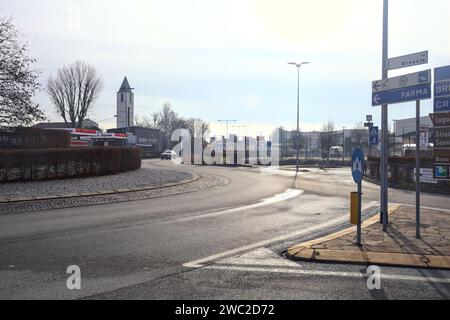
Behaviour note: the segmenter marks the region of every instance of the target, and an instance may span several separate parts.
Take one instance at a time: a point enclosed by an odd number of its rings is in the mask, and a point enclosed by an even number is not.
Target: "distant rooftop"
[[[42,122],[32,126],[34,127],[46,129],[63,129],[68,128],[66,129],[73,128],[73,127],[71,123],[59,122]],[[94,129],[99,130],[98,123],[92,120],[88,119],[84,119],[82,128],[87,129]]]

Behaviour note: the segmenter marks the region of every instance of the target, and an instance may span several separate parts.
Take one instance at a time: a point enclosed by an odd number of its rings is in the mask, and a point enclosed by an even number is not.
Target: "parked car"
[[[176,157],[176,152],[172,150],[168,150],[164,151],[161,155],[161,160],[167,159],[168,160],[175,159]]]

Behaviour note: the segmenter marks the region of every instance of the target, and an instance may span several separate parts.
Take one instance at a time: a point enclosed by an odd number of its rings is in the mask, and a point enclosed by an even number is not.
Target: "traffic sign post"
[[[427,99],[431,99],[431,70],[423,71],[396,77],[383,80],[373,81],[372,86],[372,106],[377,106],[387,104],[393,104]]]
[[[378,126],[374,126],[370,128],[369,129],[369,142],[370,146],[377,145],[378,145],[379,141],[379,130]]]
[[[361,212],[362,204],[361,206],[362,190],[362,182],[364,175],[364,154],[362,149],[358,147],[353,150],[352,157],[352,176],[354,181],[357,185],[357,204],[355,204],[355,199],[352,195],[351,208],[352,216],[351,220],[355,221],[354,220],[355,210],[357,210],[357,231],[356,244],[361,247]]]
[[[450,66],[446,66],[444,67],[436,68],[434,71],[435,80],[434,89],[434,113],[446,112],[450,112]]]
[[[420,143],[420,100],[431,99],[431,69],[419,72],[413,73],[391,78],[384,79],[372,82],[372,105],[375,106],[400,103],[412,101],[416,101],[416,237],[420,239]],[[382,148],[382,190],[382,208],[383,214],[387,209],[387,194],[388,184],[385,172],[387,168],[388,142],[386,133],[383,127]],[[386,231],[387,219],[387,214],[382,216],[383,224],[383,230]]]
[[[420,176],[421,178],[420,171],[420,100],[417,100],[416,103],[416,183],[416,238],[420,240],[420,186]]]
[[[435,77],[434,92],[434,113],[430,115],[434,129],[434,148],[433,152],[434,158],[433,174],[435,179],[442,180],[450,180],[450,66],[435,68],[434,73]]]
[[[415,66],[428,63],[428,51],[425,51],[417,53],[402,56],[389,59],[388,62],[388,69],[390,70],[394,70],[409,67]]]

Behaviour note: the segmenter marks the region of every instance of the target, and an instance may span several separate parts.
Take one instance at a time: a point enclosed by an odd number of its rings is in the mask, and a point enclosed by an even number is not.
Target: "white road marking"
[[[249,210],[261,207],[266,206],[280,202],[296,197],[304,193],[304,190],[292,189],[287,189],[285,192],[275,195],[269,198],[262,199],[260,202],[253,204],[224,210],[216,212],[205,213],[205,214],[189,217],[172,220],[171,219],[170,223],[177,222],[183,222],[205,218],[213,217],[228,214],[242,211]]]
[[[323,271],[317,270],[307,270],[287,268],[271,268],[253,267],[231,266],[212,265],[204,268],[207,269],[213,269],[231,271],[244,271],[251,272],[274,273],[279,273],[300,275],[315,276],[327,276],[342,277],[361,278],[365,278],[368,276],[366,274],[354,272]],[[448,278],[423,277],[419,276],[412,276],[393,274],[382,274],[381,277],[382,280],[391,280],[408,281],[417,282],[422,281],[422,282],[445,283],[450,283],[450,279]]]
[[[337,225],[348,221],[348,216],[342,216],[314,226],[298,231],[259,242],[248,245],[227,251],[221,253],[197,260],[189,262],[183,264],[184,267],[191,268],[200,268],[204,266],[203,264],[209,261],[216,260],[221,258],[256,249],[266,246],[270,244],[287,240],[291,238],[300,237],[316,231]],[[374,201],[364,205],[363,209],[364,211],[370,208],[377,206],[379,203]]]

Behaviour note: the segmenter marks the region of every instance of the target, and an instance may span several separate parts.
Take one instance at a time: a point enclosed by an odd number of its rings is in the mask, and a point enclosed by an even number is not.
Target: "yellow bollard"
[[[358,215],[359,201],[358,192],[351,192],[350,199],[350,223],[354,225],[357,225],[358,223]]]

